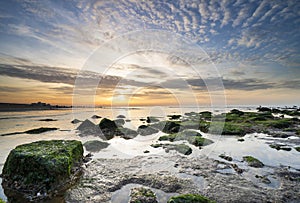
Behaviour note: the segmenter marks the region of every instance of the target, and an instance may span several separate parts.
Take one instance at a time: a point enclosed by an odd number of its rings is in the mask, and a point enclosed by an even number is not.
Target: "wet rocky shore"
[[[97,115],[90,117],[99,120],[98,125],[89,119],[83,120],[74,119],[71,123],[76,127],[76,133],[83,143],[85,154],[82,167],[83,174],[78,183],[64,194],[65,202],[102,202],[123,203],[139,201],[148,202],[181,202],[180,198],[196,199],[201,202],[299,202],[300,198],[300,151],[300,108],[286,109],[260,107],[255,111],[244,111],[233,109],[226,113],[214,114],[208,111],[168,115],[164,118],[151,116],[140,118],[140,125],[135,129],[129,128],[126,124],[132,121],[121,114],[113,120]],[[38,134],[59,129],[43,127],[22,132],[3,134],[3,136],[26,133],[31,134]],[[114,150],[130,155],[126,158],[118,156]],[[129,146],[140,153],[126,151]],[[277,155],[294,159],[278,159]],[[217,145],[222,147],[213,155]],[[229,151],[233,150],[241,152],[237,154]]]

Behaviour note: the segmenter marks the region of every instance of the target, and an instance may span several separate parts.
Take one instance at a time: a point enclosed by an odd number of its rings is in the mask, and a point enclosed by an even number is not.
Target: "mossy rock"
[[[0,203],[5,203],[5,201],[0,198]]]
[[[295,150],[299,152],[300,152],[300,146],[296,147],[294,147]]]
[[[244,155],[243,160],[247,162],[249,166],[257,168],[262,168],[264,165],[262,162],[255,158],[251,156],[245,156]]]
[[[176,196],[170,198],[167,203],[215,203],[215,201],[211,200],[208,198],[201,195],[195,194],[185,194]]]
[[[152,146],[150,147],[157,148],[162,147],[167,153],[171,150],[174,150],[182,154],[186,155],[190,155],[192,153],[192,149],[187,145],[183,144],[153,144],[149,146]]]
[[[39,141],[18,146],[10,152],[4,165],[2,176],[4,189],[7,188],[11,190],[15,190],[22,193],[29,193],[34,196],[38,193],[44,193],[51,194],[51,191],[60,190],[60,187],[65,187],[77,170],[82,162],[83,154],[83,147],[81,141],[71,140],[53,140],[49,141]]]
[[[208,111],[204,111],[199,113],[201,119],[202,118],[206,120],[211,120],[212,116],[212,113]]]
[[[154,192],[151,190],[147,188],[141,187],[137,188],[135,188],[131,189],[130,199],[129,203],[158,203],[157,199],[156,201],[156,196]]]
[[[175,133],[179,132],[180,128],[180,124],[178,122],[170,121],[166,121],[164,126],[161,131],[168,134]]]
[[[159,137],[159,141],[169,141],[173,142],[174,141],[185,140],[192,144],[196,146],[205,146],[213,143],[214,142],[208,139],[204,138],[203,138],[201,134],[195,131],[189,130],[185,130],[181,132],[168,135],[166,135]]]
[[[88,141],[83,144],[87,151],[94,152],[98,152],[102,150],[103,149],[107,148],[109,145],[109,143],[100,141],[98,140],[91,140],[89,141]]]
[[[246,135],[247,132],[249,132],[249,128],[250,124],[244,123],[224,122],[226,123],[217,121],[215,122],[213,122],[210,126],[210,130],[209,132],[213,134],[219,134],[219,133],[223,135],[233,135],[242,136]]]

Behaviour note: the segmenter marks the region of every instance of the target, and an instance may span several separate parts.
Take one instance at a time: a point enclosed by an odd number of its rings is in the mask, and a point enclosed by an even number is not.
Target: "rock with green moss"
[[[176,196],[170,198],[167,203],[215,203],[215,201],[211,200],[208,198],[198,194],[185,194]]]
[[[300,152],[300,146],[296,147],[294,147],[295,150],[299,152]]]
[[[243,159],[243,161],[246,161],[249,166],[257,168],[262,168],[264,165],[262,162],[255,158],[251,156],[244,156]]]
[[[151,190],[147,188],[141,187],[137,188],[135,188],[131,189],[130,199],[129,203],[158,203],[157,199],[156,201],[156,196],[154,192]]]
[[[292,149],[292,148],[285,145],[277,144],[271,144],[269,145],[272,149],[273,148],[277,150],[291,151]]]
[[[5,203],[5,201],[0,198],[0,203]]]
[[[18,146],[10,152],[7,158],[2,172],[3,182],[2,184],[5,190],[15,191],[33,199],[41,194],[46,194],[52,197],[58,191],[65,187],[79,174],[83,156],[83,147],[81,141],[71,140],[52,140],[50,141],[39,141]]]
[[[166,135],[159,137],[159,141],[169,141],[173,142],[174,141],[185,140],[192,144],[196,146],[205,146],[213,143],[213,141],[205,138],[203,138],[201,134],[195,131],[189,130],[185,130],[181,132],[168,135]]]
[[[190,155],[192,153],[192,149],[187,145],[183,144],[152,144],[151,147],[156,148],[162,147],[167,153],[171,150],[174,150],[182,154],[186,155]]]

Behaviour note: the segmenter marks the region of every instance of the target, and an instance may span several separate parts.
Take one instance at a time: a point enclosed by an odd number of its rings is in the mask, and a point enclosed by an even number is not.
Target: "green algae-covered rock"
[[[69,140],[53,140],[49,141],[39,141],[27,144],[17,146],[16,148],[12,150],[7,158],[2,172],[4,189],[7,188],[23,193],[29,193],[33,196],[39,193],[46,193],[48,194],[55,190],[60,190],[60,187],[65,187],[66,184],[75,173],[77,168],[81,163],[83,155],[83,147],[81,141]]]
[[[213,201],[203,196],[196,194],[185,194],[181,195],[173,197],[170,198],[167,203],[215,203],[215,201]]]
[[[262,162],[255,158],[251,156],[245,156],[242,158],[244,159],[242,160],[247,162],[249,166],[257,168],[262,168],[264,165]]]
[[[157,203],[156,196],[154,192],[149,189],[142,187],[138,187],[140,188],[135,188],[131,189],[130,199],[129,203]]]

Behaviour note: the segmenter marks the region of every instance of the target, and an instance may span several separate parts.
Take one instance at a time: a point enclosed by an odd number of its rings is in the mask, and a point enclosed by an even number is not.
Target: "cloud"
[[[209,89],[216,90],[222,90],[223,88],[222,86],[218,87],[219,86],[215,86],[220,84],[219,82],[220,80],[223,84],[225,89],[232,90],[239,90],[250,91],[257,90],[266,89],[274,87],[275,84],[270,82],[266,82],[256,79],[250,79],[252,78],[246,79],[237,80],[231,79],[211,78],[209,78],[204,80],[198,79],[191,79],[187,80],[188,83],[195,88],[201,90],[206,90],[207,86]]]

